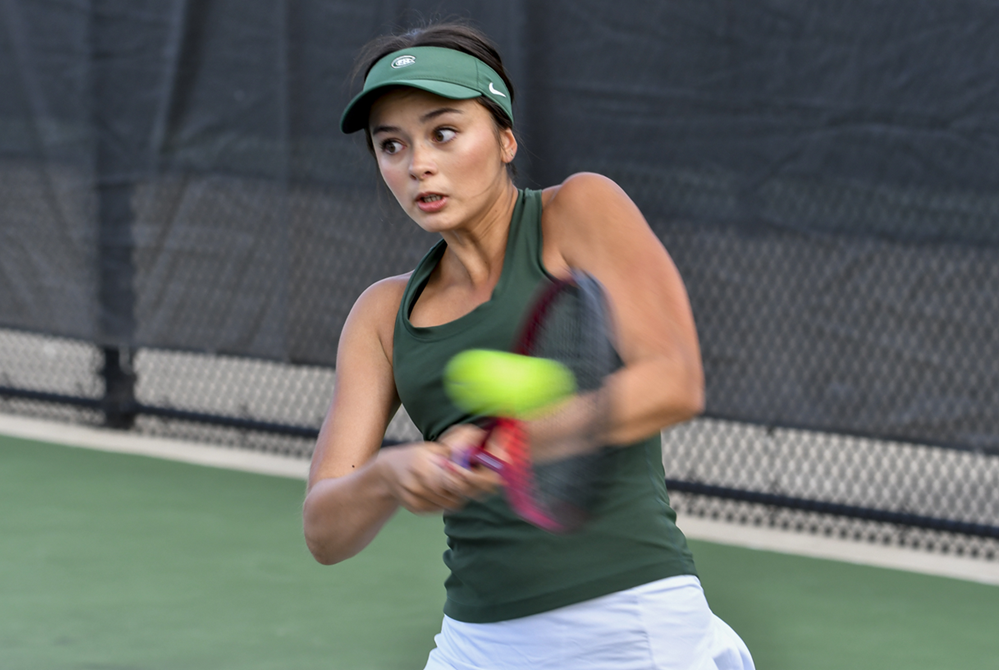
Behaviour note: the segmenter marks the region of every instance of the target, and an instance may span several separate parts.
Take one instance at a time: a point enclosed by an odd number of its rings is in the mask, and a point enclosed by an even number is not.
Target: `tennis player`
[[[709,609],[664,487],[660,429],[695,417],[703,406],[703,376],[696,332],[684,285],[668,254],[628,196],[613,181],[596,174],[575,174],[556,186],[537,191],[516,188],[509,169],[519,147],[514,130],[513,89],[496,50],[484,35],[462,23],[439,23],[372,41],[358,61],[366,75],[363,90],[351,101],[340,120],[343,132],[364,131],[384,182],[415,224],[442,237],[410,274],[380,280],[358,297],[340,337],[335,394],[316,446],[303,513],[306,541],[316,560],[328,565],[360,553],[399,507],[418,513],[442,513],[448,542],[445,617],[426,669],[558,668],[615,670],[753,668],[752,658],[742,640]],[[562,535],[547,533],[519,519],[506,505],[496,476],[483,468],[466,469],[453,466],[452,453],[476,443],[482,431],[458,419],[442,388],[442,362],[472,346],[507,350],[534,292],[552,277],[567,277],[570,267],[586,271],[602,282],[610,300],[622,368],[607,381],[613,402],[609,441],[616,446],[613,479],[599,514],[580,531]],[[427,441],[380,450],[383,433],[401,401]]]

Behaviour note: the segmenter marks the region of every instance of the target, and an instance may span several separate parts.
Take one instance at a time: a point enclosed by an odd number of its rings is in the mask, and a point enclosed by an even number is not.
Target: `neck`
[[[462,228],[442,232],[442,236],[448,246],[440,267],[446,276],[447,283],[470,283],[473,288],[492,288],[498,280],[502,270],[512,215],[516,204],[518,193],[512,181],[507,180],[507,184],[503,191],[475,221]]]

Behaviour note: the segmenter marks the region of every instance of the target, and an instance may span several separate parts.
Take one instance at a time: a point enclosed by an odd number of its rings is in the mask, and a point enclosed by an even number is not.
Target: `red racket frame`
[[[499,474],[504,481],[507,500],[512,510],[524,520],[550,532],[565,532],[570,529],[535,504],[532,493],[534,489],[533,473],[528,440],[523,422],[513,418],[495,418],[486,427],[486,435],[480,444],[465,453],[462,465],[466,467],[481,465]],[[530,356],[541,325],[551,306],[562,291],[579,286],[574,279],[555,279],[535,300],[513,348],[513,353]],[[502,452],[504,458],[499,458],[488,451],[493,446]]]

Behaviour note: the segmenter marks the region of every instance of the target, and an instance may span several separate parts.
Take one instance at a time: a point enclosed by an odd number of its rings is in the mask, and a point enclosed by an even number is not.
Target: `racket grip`
[[[469,469],[476,465],[481,465],[501,475],[505,467],[503,462],[491,454],[486,449],[486,445],[495,426],[491,426],[479,444],[464,450],[460,453],[457,462],[462,468]]]
[[[474,465],[475,457],[475,453],[480,447],[469,447],[456,454],[454,461],[457,465],[463,468],[468,469]]]
[[[472,454],[468,457],[469,465],[474,464],[479,464],[495,472],[500,473],[504,470],[504,463],[480,447],[471,450]]]

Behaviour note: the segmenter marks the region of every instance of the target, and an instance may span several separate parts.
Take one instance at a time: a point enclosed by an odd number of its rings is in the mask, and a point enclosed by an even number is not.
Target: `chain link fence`
[[[664,460],[673,506],[683,515],[994,560],[999,556],[995,527],[999,516],[999,459],[994,454],[708,418],[704,418],[664,431]],[[135,356],[136,400],[148,410],[137,416],[132,430],[138,434],[188,440],[308,459],[335,383],[335,371],[324,367],[280,364],[268,361],[157,350],[140,350]],[[100,348],[68,339],[0,329],[0,412],[96,426],[103,426]],[[404,442],[420,436],[402,409],[385,433],[387,442]]]

